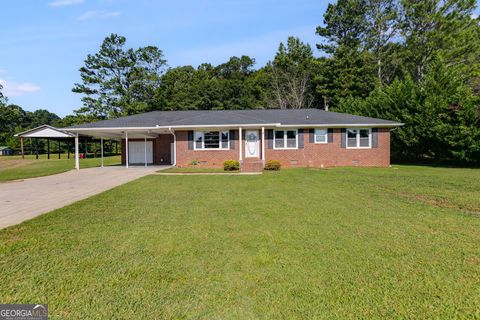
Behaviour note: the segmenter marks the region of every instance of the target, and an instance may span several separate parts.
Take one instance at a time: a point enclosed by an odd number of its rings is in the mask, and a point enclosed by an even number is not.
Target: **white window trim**
[[[345,132],[345,138],[346,148],[349,149],[371,149],[372,147],[372,129],[370,128],[347,128]],[[368,130],[369,132],[369,146],[365,147],[361,147],[360,144],[360,130]],[[356,138],[356,146],[354,147],[349,147],[348,144],[348,130],[350,129],[355,130],[357,131]]]
[[[283,130],[274,130],[273,133],[273,149],[278,150],[294,150],[298,149],[298,129],[287,129]],[[287,147],[287,131],[295,131],[296,143],[295,147]],[[274,134],[278,131],[283,131],[284,133],[284,138],[283,136],[284,143],[284,147],[278,148],[280,147],[276,147],[275,141],[276,143],[276,134]]]
[[[230,131],[228,130],[195,130],[193,133],[193,141],[194,151],[221,151],[230,150]],[[219,148],[205,148],[205,142],[204,133],[207,132],[219,132],[220,134]],[[223,132],[227,132],[228,138],[228,144],[226,148],[222,148],[221,133]],[[196,138],[196,133],[201,133],[202,135],[202,146],[201,148],[197,148],[196,141],[195,136]]]
[[[317,128],[315,129],[314,130],[314,143],[317,144],[327,144],[328,142],[328,128]],[[326,134],[325,135],[325,141],[317,141],[317,137],[316,132],[318,130],[325,130]]]

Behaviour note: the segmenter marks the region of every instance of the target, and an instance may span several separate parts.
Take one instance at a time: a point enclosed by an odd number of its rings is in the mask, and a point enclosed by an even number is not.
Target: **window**
[[[328,141],[327,134],[327,130],[325,129],[315,129],[315,138],[314,142],[317,143],[327,143]]]
[[[194,144],[195,150],[200,150],[217,149],[224,150],[229,149],[229,131],[195,131],[194,136]]]
[[[297,130],[276,130],[274,136],[274,149],[296,149],[297,147]]]
[[[347,148],[371,148],[371,129],[347,129]]]

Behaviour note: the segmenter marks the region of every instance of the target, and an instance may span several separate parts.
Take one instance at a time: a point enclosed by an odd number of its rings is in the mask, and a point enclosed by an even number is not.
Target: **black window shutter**
[[[267,143],[268,149],[273,149],[273,129],[268,129],[267,132]]]
[[[235,149],[235,139],[236,141],[235,133],[236,131],[234,130],[230,130],[229,133],[230,145],[230,149],[233,150]]]
[[[189,150],[193,150],[194,148],[194,132],[190,130],[189,132],[188,130],[188,148]]]
[[[373,148],[377,148],[378,146],[378,128],[372,128],[372,146]]]
[[[333,128],[329,128],[328,127],[327,132],[328,143],[332,143],[333,141]]]
[[[304,148],[304,129],[298,129],[298,148]]]
[[[341,130],[341,148],[346,148],[346,130],[347,129],[343,128]]]
[[[309,129],[309,143],[314,143],[314,139],[315,129]]]

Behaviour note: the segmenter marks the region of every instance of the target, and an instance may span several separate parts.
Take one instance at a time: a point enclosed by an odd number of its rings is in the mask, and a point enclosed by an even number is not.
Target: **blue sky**
[[[127,36],[127,47],[154,45],[163,50],[169,66],[188,65],[196,66],[203,62],[222,63],[232,56],[246,54],[256,59],[256,68],[260,67],[273,57],[280,41],[285,41],[289,35],[298,36],[314,47],[319,38],[315,35],[315,27],[320,23],[328,2],[309,0],[210,0],[204,1],[184,0],[170,1],[136,0],[13,0],[3,2],[0,23],[0,80],[4,86],[3,92],[9,97],[9,102],[17,104],[29,111],[44,108],[63,116],[81,106],[80,95],[70,92],[74,84],[80,80],[78,70],[87,54],[96,52],[104,38],[111,33]]]

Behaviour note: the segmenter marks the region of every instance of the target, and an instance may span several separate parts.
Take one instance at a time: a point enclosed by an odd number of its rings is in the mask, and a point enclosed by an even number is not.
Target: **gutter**
[[[315,127],[328,128],[348,128],[367,127],[390,128],[396,127],[405,125],[402,123],[375,123],[353,124],[303,124],[295,124],[283,125],[280,123],[269,123],[264,124],[261,123],[257,124],[235,124],[213,125],[193,125],[171,126],[139,127],[111,127],[103,128],[99,127],[95,128],[63,128],[61,129],[70,132],[93,131],[116,131],[120,130],[127,131],[139,131],[165,129],[171,132],[172,129],[181,129],[212,128],[219,128],[256,127],[254,128],[261,127],[288,128]]]
[[[170,132],[173,136],[174,139],[173,144],[173,148],[174,160],[172,165],[175,166],[176,166],[177,157],[176,146],[176,137],[175,133],[171,128],[170,126],[169,128],[168,128]]]

